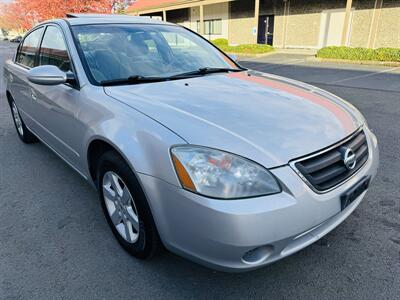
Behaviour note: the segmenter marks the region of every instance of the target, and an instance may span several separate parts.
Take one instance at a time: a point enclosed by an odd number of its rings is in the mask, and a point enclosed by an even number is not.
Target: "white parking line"
[[[400,67],[393,67],[395,68],[386,69],[381,71],[373,72],[369,72],[371,73],[355,76],[354,76],[342,79],[330,82],[328,83],[330,84],[334,84],[344,82],[350,80],[363,78],[373,76],[378,74],[390,72],[395,70],[400,69]]]

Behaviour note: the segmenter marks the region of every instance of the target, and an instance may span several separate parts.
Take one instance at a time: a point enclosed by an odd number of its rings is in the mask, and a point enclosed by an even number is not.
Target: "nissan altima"
[[[354,106],[330,93],[310,85],[278,76],[245,69],[202,37],[184,27],[143,17],[88,15],[71,15],[64,19],[51,20],[37,25],[27,33],[19,45],[14,58],[5,64],[6,92],[17,134],[24,143],[41,141],[97,189],[107,222],[119,243],[133,256],[143,259],[150,258],[164,247],[173,252],[210,267],[227,271],[243,271],[258,268],[290,255],[318,240],[344,221],[360,204],[376,174],[379,161],[377,140],[364,118]]]

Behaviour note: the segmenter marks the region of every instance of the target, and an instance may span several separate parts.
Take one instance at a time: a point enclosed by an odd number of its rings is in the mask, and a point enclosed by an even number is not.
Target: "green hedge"
[[[400,48],[377,48],[379,49],[363,48],[339,47],[331,46],[333,47],[327,47],[320,49],[317,53],[317,57],[322,58],[344,59],[351,60],[360,60],[379,61],[396,62],[400,62]]]
[[[221,38],[219,39],[212,40],[212,43],[218,47],[223,46],[221,47],[225,46],[228,46],[228,40],[226,39]]]
[[[229,40],[223,39],[217,39],[212,41],[212,43],[222,50],[222,51],[230,53],[245,54],[261,54],[270,52],[274,50],[274,48],[268,45],[256,44],[245,44],[234,46],[229,46],[228,41]]]

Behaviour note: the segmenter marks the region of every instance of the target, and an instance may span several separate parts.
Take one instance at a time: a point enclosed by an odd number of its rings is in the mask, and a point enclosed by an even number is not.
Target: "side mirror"
[[[33,83],[41,85],[55,85],[62,84],[67,82],[69,78],[67,78],[67,73],[66,73],[62,71],[57,67],[52,65],[45,65],[43,66],[34,67],[28,71],[28,80]]]

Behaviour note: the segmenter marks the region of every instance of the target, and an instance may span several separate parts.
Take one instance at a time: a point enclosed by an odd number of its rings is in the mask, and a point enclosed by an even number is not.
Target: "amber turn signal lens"
[[[196,189],[194,184],[184,167],[178,159],[173,153],[172,156],[172,157],[175,168],[179,179],[183,187],[187,189],[192,191],[196,191]]]

